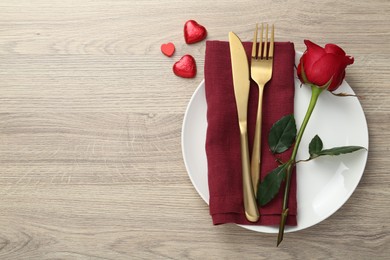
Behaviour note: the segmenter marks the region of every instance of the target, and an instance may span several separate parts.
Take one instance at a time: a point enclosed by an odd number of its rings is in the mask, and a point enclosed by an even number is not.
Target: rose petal
[[[336,44],[332,44],[330,43],[325,45],[325,52],[327,53],[331,53],[342,56],[345,56],[346,54],[343,49],[342,49],[338,46]]]
[[[343,60],[346,66],[354,63],[354,58],[350,56],[346,56],[346,54],[344,50],[337,45],[335,44],[327,44],[326,43],[325,48],[326,53],[331,53],[345,57]]]
[[[320,59],[316,62],[313,65],[310,69],[305,69],[309,81],[319,86],[326,84],[332,77],[332,82],[330,86],[332,88],[337,88],[340,81],[340,79],[343,75],[343,71],[345,70],[346,66],[343,61],[344,57],[341,57],[334,54],[326,54]]]
[[[312,66],[313,64],[323,56],[326,54],[325,50],[321,47],[314,43],[308,40],[304,40],[304,42],[307,47],[307,49],[305,53],[302,58],[302,60],[304,64],[305,71],[307,74],[307,68],[313,67]]]
[[[348,56],[345,56],[344,61],[346,65],[350,65],[354,63],[354,57],[350,56],[346,55]]]
[[[342,83],[345,77],[345,69],[339,78],[339,81],[332,81],[332,82],[328,88],[328,91],[333,91],[337,89]]]

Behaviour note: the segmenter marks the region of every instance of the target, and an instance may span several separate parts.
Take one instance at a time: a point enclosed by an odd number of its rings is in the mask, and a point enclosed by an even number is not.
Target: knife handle
[[[252,184],[252,180],[250,172],[250,164],[249,153],[248,140],[246,124],[240,123],[240,135],[241,151],[242,169],[243,189],[244,207],[246,218],[251,222],[257,222],[259,218],[259,213],[256,201]]]

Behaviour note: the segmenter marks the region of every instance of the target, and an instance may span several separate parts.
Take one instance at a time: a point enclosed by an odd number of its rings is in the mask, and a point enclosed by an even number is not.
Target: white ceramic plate
[[[308,162],[297,164],[297,177],[298,225],[294,227],[287,226],[285,232],[291,232],[305,229],[322,221],[338,210],[349,198],[357,186],[363,174],[367,159],[368,150],[361,150],[353,153],[334,157],[324,156]],[[327,91],[321,94],[305,132],[297,156],[297,160],[308,158],[308,145],[311,139],[317,134],[321,137],[325,148],[348,145],[358,145],[368,148],[368,130],[365,116],[362,108],[357,98],[353,97],[335,97]],[[205,144],[207,124],[206,114],[207,110],[204,81],[202,81],[191,98],[185,114],[182,130],[182,150],[186,168],[193,185],[204,201],[208,204],[209,198],[207,171],[207,160],[205,150]],[[296,77],[295,84],[295,109],[294,113],[298,128],[301,124],[310,99],[311,91],[309,87],[305,86],[300,87],[300,82]],[[268,233],[278,233],[278,228],[274,226],[258,226],[240,225],[243,227],[254,231]],[[336,92],[354,93],[350,86],[345,81]],[[298,64],[301,53],[296,53],[296,63]]]

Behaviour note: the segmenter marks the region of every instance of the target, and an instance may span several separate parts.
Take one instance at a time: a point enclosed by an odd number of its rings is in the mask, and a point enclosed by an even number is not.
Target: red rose
[[[303,41],[307,47],[307,49],[301,58],[297,70],[298,77],[302,82],[316,85],[320,87],[326,85],[331,80],[328,90],[333,91],[337,89],[341,84],[345,76],[345,71],[346,67],[354,62],[354,58],[348,55],[338,46],[334,44],[325,44],[325,49],[308,40]],[[302,67],[305,70],[302,76]]]

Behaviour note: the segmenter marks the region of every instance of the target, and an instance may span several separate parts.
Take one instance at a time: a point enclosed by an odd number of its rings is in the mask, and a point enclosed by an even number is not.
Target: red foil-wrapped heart
[[[205,27],[199,24],[194,20],[190,20],[186,22],[184,26],[184,35],[185,41],[188,45],[189,44],[195,43],[201,41],[206,38],[207,34],[207,31]]]
[[[180,77],[187,78],[192,78],[196,76],[196,72],[197,72],[195,59],[190,55],[186,54],[188,55],[185,55],[178,61],[173,65],[173,70],[174,74]]]

